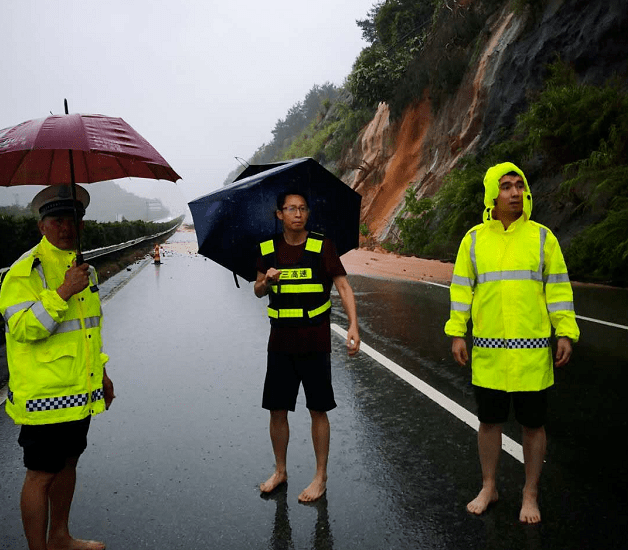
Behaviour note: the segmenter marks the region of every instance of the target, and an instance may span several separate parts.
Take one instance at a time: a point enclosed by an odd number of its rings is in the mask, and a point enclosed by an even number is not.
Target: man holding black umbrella
[[[21,496],[22,521],[30,550],[50,550],[70,548],[74,550],[102,550],[104,543],[73,539],[68,530],[69,513],[75,489],[77,463],[84,450],[91,417],[109,408],[114,397],[113,388],[104,366],[108,358],[101,350],[101,330],[102,314],[94,270],[87,264],[76,265],[77,220],[81,221],[90,197],[82,187],[76,186],[76,201],[69,186],[48,186],[33,199],[33,208],[40,216],[39,227],[43,237],[39,243],[14,263],[5,278],[0,291],[0,312],[6,321],[6,338],[10,377],[6,410],[15,423],[22,426],[19,438],[27,470]]]
[[[355,355],[359,349],[360,340],[354,295],[332,241],[306,229],[309,213],[307,199],[299,190],[279,194],[276,215],[283,224],[283,233],[271,240],[261,243],[254,291],[257,297],[271,296],[268,310],[271,321],[271,330],[268,347],[268,359],[262,406],[270,411],[270,435],[276,462],[275,471],[268,480],[260,485],[262,493],[269,493],[287,481],[286,457],[289,438],[288,410],[294,411],[299,387],[302,382],[312,421],[312,437],[316,459],[316,471],[313,482],[298,495],[301,502],[313,502],[323,496],[326,490],[330,430],[327,412],[336,407],[331,381],[330,294],[332,285],[336,286],[349,322],[347,341],[348,355]]]

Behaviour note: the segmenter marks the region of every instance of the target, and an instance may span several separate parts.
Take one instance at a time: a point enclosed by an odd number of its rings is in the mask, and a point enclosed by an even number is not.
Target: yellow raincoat
[[[450,291],[450,318],[445,326],[445,333],[449,336],[465,337],[470,316],[473,324],[472,383],[477,386],[506,391],[537,391],[552,386],[554,379],[550,341],[552,325],[557,337],[567,337],[576,342],[580,336],[575,317],[572,290],[563,256],[557,239],[547,227],[530,220],[532,199],[528,183],[522,171],[512,163],[502,163],[488,170],[485,179],[484,222],[470,229],[461,242],[456,261]],[[505,230],[501,221],[492,219],[493,204],[499,193],[499,178],[512,171],[521,175],[525,183],[524,214]]]
[[[0,290],[0,312],[5,319],[7,352],[10,376],[6,409],[8,415],[18,424],[50,424],[78,420],[104,411],[103,369],[109,357],[101,352],[101,328],[102,314],[98,292],[93,292],[89,287],[65,302],[55,291],[63,282],[65,273],[76,257],[75,252],[59,250],[44,237],[39,244],[17,261],[6,275]],[[90,286],[96,284],[96,273],[90,268]]]

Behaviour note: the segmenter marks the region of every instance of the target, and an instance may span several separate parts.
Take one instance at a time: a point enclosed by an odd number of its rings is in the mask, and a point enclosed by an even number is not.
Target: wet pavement
[[[104,339],[117,396],[110,411],[93,419],[87,451],[81,459],[71,525],[76,535],[106,540],[109,549],[422,549],[553,549],[616,548],[625,547],[626,481],[628,473],[623,448],[626,431],[623,392],[628,376],[625,330],[581,320],[582,340],[570,365],[559,372],[551,397],[547,460],[541,486],[542,525],[525,527],[517,522],[524,467],[513,457],[503,452],[499,473],[500,501],[480,518],[465,513],[465,506],[478,490],[480,477],[474,430],[364,353],[347,359],[342,338],[332,333],[332,367],[338,408],[329,414],[332,430],[327,497],[312,505],[298,504],[297,497],[313,476],[314,460],[303,394],[290,418],[289,483],[267,499],[261,497],[257,486],[272,472],[273,458],[268,435],[268,415],[260,407],[268,329],[264,300],[255,299],[250,283],[236,289],[231,273],[195,254],[166,253],[160,266],[146,260],[103,284],[105,322]],[[357,298],[363,341],[464,408],[474,411],[469,371],[454,365],[442,329],[448,310],[447,288],[354,276],[350,279]],[[19,492],[24,473],[15,425],[0,412],[0,549],[26,549],[19,517]],[[627,292],[579,287],[575,300],[579,314],[628,326]],[[333,322],[346,329],[346,321],[336,296]],[[519,429],[509,422],[504,432],[520,443]]]

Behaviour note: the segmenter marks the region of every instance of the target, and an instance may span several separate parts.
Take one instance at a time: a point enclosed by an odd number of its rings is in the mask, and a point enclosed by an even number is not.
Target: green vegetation
[[[480,221],[483,202],[483,187],[482,182],[486,167],[473,158],[467,158],[462,162],[463,168],[454,170],[447,175],[443,185],[437,194],[432,198],[417,199],[413,189],[407,189],[404,210],[396,221],[400,229],[403,244],[402,251],[408,253],[430,258],[453,259],[461,238],[468,229]]]
[[[151,236],[166,231],[171,228],[175,227],[182,221],[181,217],[171,221],[160,223],[139,220],[129,221],[100,223],[89,220],[85,221],[84,229],[81,236],[83,250],[91,250],[103,247],[126,242],[144,237]]]
[[[335,107],[338,125],[329,142],[326,147],[326,153],[328,160],[337,161],[353,146],[360,132],[373,118],[376,110],[365,108],[351,108],[345,103],[338,102]]]
[[[357,105],[373,107],[383,100],[388,104],[393,118],[398,117],[408,105],[423,98],[425,91],[429,88],[432,107],[436,112],[444,100],[455,92],[477,48],[478,37],[488,17],[503,4],[503,0],[488,0],[481,2],[471,2],[465,8],[458,4],[429,0],[387,0],[375,4],[369,12],[367,19],[357,22],[363,32],[363,38],[371,44],[364,49],[354,64],[352,71],[347,80],[349,89]]]
[[[322,121],[326,119],[330,112],[334,111],[341,102],[340,97],[344,91],[330,83],[326,83],[321,86],[315,85],[310,89],[303,101],[299,101],[288,110],[286,117],[277,121],[272,131],[273,139],[268,143],[262,144],[254,154],[247,160],[251,164],[261,164],[305,156],[310,156],[319,160],[323,159],[325,155],[323,150],[331,140],[335,128],[327,129],[328,122],[321,125]],[[239,168],[231,172],[224,181],[224,185],[231,183],[243,169]],[[305,143],[312,140],[316,143]]]
[[[0,267],[9,267],[20,255],[34,246],[41,238],[41,234],[37,226],[37,218],[33,216],[27,216],[23,215],[16,217],[6,214],[0,214],[0,239],[2,246],[0,249]]]
[[[579,84],[572,69],[558,61],[549,66],[549,76],[542,91],[519,117],[512,138],[492,146],[490,150],[479,158],[467,159],[447,176],[443,186],[433,198],[417,200],[413,190],[408,190],[404,209],[397,221],[400,228],[404,251],[415,255],[453,258],[458,244],[466,230],[480,221],[483,192],[482,182],[485,170],[494,163],[509,159],[524,167],[530,158],[542,163],[539,174],[561,172],[565,178],[555,200],[568,199],[597,220],[568,243],[564,250],[570,272],[575,279],[607,282],[624,286],[628,285],[628,94],[615,79],[603,86]]]
[[[296,103],[288,112],[287,116],[277,122],[273,131],[274,138],[270,143],[262,145],[249,160],[249,164],[260,164],[304,157],[312,157],[323,165],[341,160],[342,156],[354,143],[360,131],[372,120],[375,110],[370,108],[358,107],[351,104],[351,98],[345,88],[338,88],[328,83],[322,86],[315,85],[308,93],[305,99]],[[230,184],[243,169],[239,168],[228,175],[224,184]]]
[[[329,83],[313,86],[304,99],[291,106],[285,118],[278,120],[272,132],[273,139],[259,148],[249,160],[253,165],[309,156],[324,164],[338,161],[354,143],[359,133],[372,118],[379,102],[388,102],[393,117],[400,115],[406,106],[423,96],[425,89],[429,86],[433,105],[437,106],[444,97],[453,93],[460,81],[475,48],[470,47],[489,14],[502,4],[502,0],[485,0],[478,9],[464,8],[454,4],[455,8],[436,0],[387,0],[376,2],[369,11],[366,18],[356,21],[369,45],[359,54],[345,84],[339,88]],[[242,168],[229,173],[224,183],[231,183]]]
[[[325,148],[329,142],[334,132],[340,126],[338,121],[325,125],[317,125],[314,120],[292,143],[283,154],[284,159],[288,159],[306,157],[311,157],[318,161],[322,160]]]
[[[613,79],[603,86],[579,84],[573,70],[558,60],[549,67],[550,75],[537,101],[519,118],[516,131],[521,134],[529,155],[545,153],[549,165],[561,166],[565,179],[560,190],[580,203],[580,209],[592,213],[599,219],[573,239],[564,252],[571,274],[576,278],[618,284],[628,286],[628,93],[620,81]]]
[[[346,103],[336,102],[326,117],[311,122],[309,126],[294,139],[289,147],[282,151],[276,160],[284,160],[303,157],[311,157],[323,164],[338,161],[355,142],[360,131],[372,120],[374,113],[371,109],[351,109]]]
[[[622,144],[621,150],[617,150],[619,133],[628,130],[627,98],[619,82],[613,82],[601,87],[579,84],[573,69],[561,62],[557,61],[549,66],[549,75],[544,88],[539,96],[519,118],[515,133],[521,135],[530,155],[542,151],[548,158],[563,166],[575,162],[581,162],[589,158],[592,151],[600,151],[603,146],[607,160],[609,154],[614,155],[613,162],[626,154],[626,144]]]
[[[565,252],[565,259],[568,264],[572,279],[611,283],[620,286],[628,286],[628,204],[624,203],[624,208],[610,210],[604,220],[588,228],[575,238]]]
[[[403,84],[408,66],[419,56],[425,42],[428,29],[433,17],[436,3],[431,0],[388,0],[374,4],[368,14],[367,19],[356,22],[362,30],[363,37],[370,45],[363,50],[357,59],[347,80],[349,88],[357,104],[366,107],[374,107],[382,100],[392,105],[399,86]],[[419,97],[423,88],[417,90]]]
[[[459,242],[467,229],[481,221],[483,175],[490,165],[509,159],[521,166],[535,183],[545,185],[545,199],[564,213],[563,221],[571,227],[563,246],[570,271],[575,278],[628,285],[628,99],[624,82],[615,79],[602,86],[580,84],[573,69],[558,61],[549,66],[544,88],[529,100],[528,108],[520,115],[514,128],[504,128],[504,139],[473,158],[466,158],[445,179],[443,186],[434,197],[417,200],[413,189],[407,192],[404,210],[396,220],[400,230],[401,243],[388,243],[389,248],[401,247],[405,253],[453,260]],[[387,102],[393,121],[409,106],[427,96],[435,113],[457,90],[469,65],[475,61],[486,39],[485,22],[507,3],[503,0],[462,3],[436,0],[377,0],[363,20],[356,21],[369,45],[360,53],[343,87],[316,86],[275,125],[272,142],[261,146],[249,162],[262,163],[309,156],[328,166],[342,166],[342,160],[381,102]],[[548,0],[511,0],[509,6],[519,13],[527,12],[528,31],[543,13]],[[537,209],[537,220],[552,226],[552,212]],[[584,217],[591,225],[574,237],[573,230]],[[564,182],[555,190],[557,174]]]
[[[135,239],[163,232],[181,223],[181,218],[172,221],[164,223],[146,222],[140,220],[130,221],[99,223],[88,219],[85,222],[81,246],[84,251],[105,247],[126,242]],[[8,267],[25,252],[37,244],[41,238],[37,225],[37,217],[21,215],[16,217],[0,213],[0,241],[4,244],[0,250],[0,267]]]
[[[309,156],[324,164],[338,161],[354,143],[359,133],[372,118],[379,102],[387,102],[393,118],[399,116],[408,105],[421,98],[429,85],[432,104],[436,110],[443,100],[455,91],[474,52],[473,44],[489,13],[501,4],[501,0],[492,0],[481,3],[481,8],[453,8],[435,0],[387,0],[374,3],[364,20],[356,21],[369,45],[358,56],[344,86],[339,89],[328,83],[322,86],[314,86],[305,97],[290,108],[285,118],[278,121],[272,131],[273,140],[259,148],[248,162],[256,164]],[[230,183],[240,170],[236,170],[227,177],[225,183]]]

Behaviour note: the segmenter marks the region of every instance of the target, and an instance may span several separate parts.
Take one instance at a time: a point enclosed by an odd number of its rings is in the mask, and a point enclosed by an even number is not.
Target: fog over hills
[[[105,181],[85,186],[90,194],[90,204],[85,218],[102,222],[121,221],[122,219],[133,220],[155,221],[178,215],[180,212],[171,212],[170,208],[164,205],[159,197],[150,198],[139,196],[123,189],[113,181]],[[42,188],[39,186],[17,186],[9,188],[0,188],[0,206],[8,206],[16,203],[22,206],[28,206],[35,194]]]

